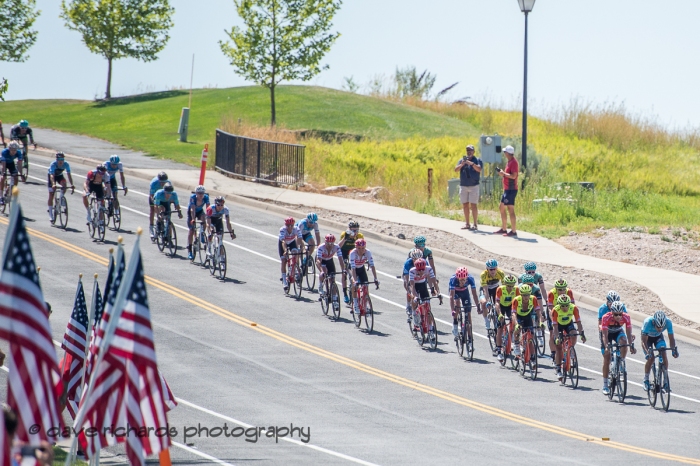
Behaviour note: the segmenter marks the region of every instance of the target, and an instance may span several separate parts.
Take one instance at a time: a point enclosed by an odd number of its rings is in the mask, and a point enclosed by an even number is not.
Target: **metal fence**
[[[304,156],[305,146],[274,142],[248,138],[227,133],[216,129],[216,158],[215,167],[226,174],[254,179],[275,184],[304,184]]]

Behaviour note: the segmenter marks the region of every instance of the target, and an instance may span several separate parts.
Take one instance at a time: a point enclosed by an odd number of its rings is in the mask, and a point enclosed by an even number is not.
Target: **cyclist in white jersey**
[[[434,271],[427,263],[425,259],[421,258],[414,261],[414,265],[409,272],[409,284],[410,290],[414,298],[412,302],[414,325],[419,328],[421,318],[417,311],[419,299],[426,299],[430,297],[430,293],[427,286],[430,285],[433,297],[440,294],[439,288]]]
[[[343,262],[341,250],[339,246],[335,244],[336,238],[332,233],[325,236],[325,243],[317,248],[316,259],[317,268],[320,272],[319,277],[320,282],[319,287],[319,301],[321,301],[324,294],[324,280],[327,274],[336,274],[335,264],[333,260],[334,255],[338,258],[339,264],[342,271],[342,266]]]
[[[287,263],[285,256],[287,252],[296,252],[301,248],[303,253],[303,239],[300,231],[295,225],[294,218],[290,217],[285,219],[285,226],[280,229],[278,240],[278,251],[280,256],[281,266],[281,280],[283,283],[285,294],[289,288],[289,284],[286,279]]]
[[[353,310],[350,312],[359,312],[359,307],[356,288],[358,284],[369,282],[365,266],[365,264],[370,267],[373,275],[375,285],[379,286],[376,270],[371,252],[366,249],[366,241],[362,239],[355,240],[355,248],[350,252],[349,259],[353,282],[356,285],[352,287],[351,292],[353,300]]]

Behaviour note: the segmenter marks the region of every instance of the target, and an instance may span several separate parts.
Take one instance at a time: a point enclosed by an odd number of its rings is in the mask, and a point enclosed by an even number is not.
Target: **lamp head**
[[[523,13],[527,13],[531,12],[534,7],[535,1],[537,0],[518,0],[519,6],[521,10]]]

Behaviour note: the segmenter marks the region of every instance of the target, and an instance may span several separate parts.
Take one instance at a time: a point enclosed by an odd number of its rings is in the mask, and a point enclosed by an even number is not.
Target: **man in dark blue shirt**
[[[473,145],[468,145],[466,149],[467,155],[462,158],[455,167],[455,172],[460,172],[460,201],[463,206],[463,210],[465,218],[465,226],[461,229],[477,230],[478,209],[480,174],[483,168],[483,162],[478,158],[474,156],[475,150]],[[471,209],[474,224],[470,227],[469,218],[469,213]]]

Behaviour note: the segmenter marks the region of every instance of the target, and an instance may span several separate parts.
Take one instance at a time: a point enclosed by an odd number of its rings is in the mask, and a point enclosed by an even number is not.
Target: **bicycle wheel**
[[[164,224],[159,222],[156,226],[156,240],[158,248],[161,252],[163,252],[165,248],[166,244],[165,240],[165,236],[163,232]]]
[[[167,236],[167,245],[169,249],[170,256],[175,256],[177,252],[177,236],[175,228],[173,224],[169,222],[169,230]]]
[[[191,263],[194,263],[195,260],[199,258],[200,252],[200,243],[198,239],[199,238],[195,238],[191,245],[191,252],[192,256]]]
[[[226,276],[227,270],[227,257],[225,248],[223,244],[220,247],[218,272],[219,270],[219,279],[224,280]]]
[[[114,208],[113,211],[112,221],[113,225],[115,231],[119,231],[121,226],[121,212],[120,208]]]
[[[4,193],[4,198],[2,204],[0,204],[0,212],[4,214],[8,205],[10,201],[10,199],[8,195],[9,189],[6,189]]]
[[[619,403],[623,403],[626,395],[626,374],[620,370],[617,375],[616,385],[618,401]]]
[[[543,357],[545,355],[546,343],[544,330],[540,327],[535,331],[535,335],[537,351],[539,357]]]
[[[216,273],[218,264],[218,247],[219,243],[216,234],[212,241],[211,250],[211,254],[208,259],[209,263],[209,270],[212,277]],[[291,282],[289,285],[291,286]],[[288,277],[289,280],[289,274]]]
[[[362,320],[361,311],[360,309],[354,309],[354,303],[353,306],[353,313],[352,311],[353,319],[356,328],[359,328],[361,324]]]
[[[569,363],[568,374],[572,384],[572,388],[577,388],[579,381],[579,373],[577,357],[576,352],[574,346],[569,349],[570,353],[570,358]]]
[[[463,320],[462,314],[458,309],[457,322],[458,334],[455,340],[456,345],[458,354],[462,358],[464,354],[464,348],[466,337],[465,339],[467,329],[465,328]]]
[[[492,353],[495,353],[498,345],[496,340],[497,336],[497,321],[494,315],[490,315],[488,318],[490,322],[490,329],[487,330],[488,337],[490,346],[491,346]]]
[[[316,280],[316,266],[315,262],[311,256],[307,260],[306,271],[305,278],[308,291],[313,291],[315,286]]]
[[[538,355],[536,346],[534,341],[531,338],[528,342],[529,346],[529,353],[528,368],[531,380],[536,380],[538,372]]]
[[[333,316],[334,320],[339,319],[341,310],[340,300],[339,295],[339,291],[335,281],[332,281],[329,288],[329,294],[328,299],[330,300],[333,312]]]
[[[472,361],[473,359],[474,353],[473,334],[472,330],[471,325],[468,320],[465,320],[465,327],[464,338],[467,356],[467,360]]]
[[[29,170],[28,153],[28,149],[27,151],[26,146],[23,151],[24,155],[24,158],[22,166],[20,171],[20,175],[22,182],[27,182]]]
[[[501,366],[505,367],[506,361],[508,357],[509,339],[509,335],[507,329],[504,328],[502,338],[501,355],[502,353],[503,358],[500,362]]]
[[[609,370],[608,381],[608,385],[609,391],[608,395],[609,401],[613,399],[615,392],[618,387],[617,382],[617,378],[615,374],[616,373],[615,369],[615,365],[611,362]]]
[[[302,287],[303,277],[301,267],[297,262],[294,267],[293,280],[293,284],[294,294],[298,299],[301,298],[302,292]]]
[[[61,228],[66,228],[68,221],[68,205],[66,200],[64,196],[61,196],[60,203],[59,208],[58,206],[58,211],[54,210],[54,223],[57,216],[59,221]]]
[[[670,393],[671,395],[670,383],[668,377],[668,373],[665,365],[662,367],[660,367],[658,375],[658,381],[659,393],[662,405],[663,411],[668,411],[670,403]]]
[[[657,395],[658,391],[657,388],[658,384],[656,374],[656,366],[655,361],[652,365],[649,376],[649,390],[647,390],[648,399],[650,406],[655,407],[657,399]]]
[[[206,237],[204,242],[201,241],[201,238],[197,237],[194,241],[192,245],[197,244],[197,248],[199,261],[201,266],[206,266],[209,259],[207,255],[208,249],[208,243]]]
[[[323,281],[319,283],[326,285],[326,294],[320,296],[320,302],[322,309],[323,316],[327,316],[331,305],[331,298],[330,285],[328,285],[327,281]]]
[[[374,319],[373,307],[370,296],[368,294],[365,299],[365,313],[364,317],[365,323],[365,327],[368,333],[372,333],[373,329]]]
[[[432,311],[429,311],[427,316],[428,320],[428,338],[429,344],[432,350],[436,349],[438,345],[438,338],[437,327],[433,316]]]
[[[521,357],[516,359],[516,368],[521,376],[525,377],[525,372],[527,367],[526,360],[527,351],[526,350],[526,344],[525,340],[521,335]]]
[[[113,208],[112,207],[112,203],[111,199],[107,199],[106,203],[105,214],[105,227],[109,227],[111,217],[112,217]]]
[[[105,223],[106,213],[101,208],[98,212],[96,219],[97,236],[98,240],[103,242],[105,237],[105,232],[106,228]],[[100,214],[102,217],[100,220]]]

